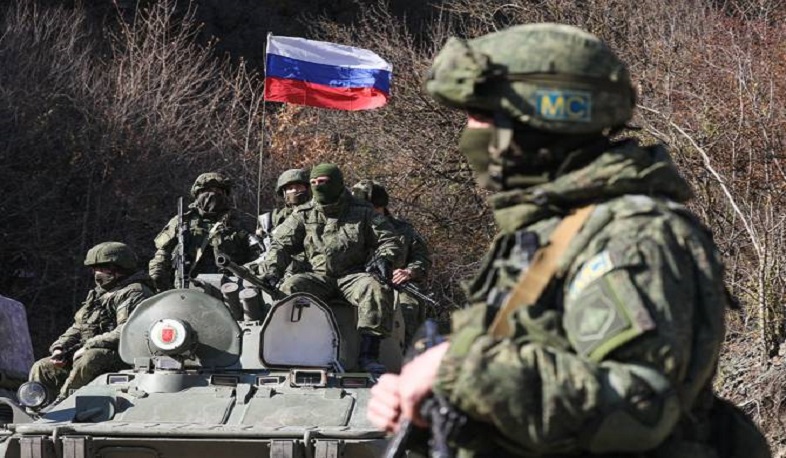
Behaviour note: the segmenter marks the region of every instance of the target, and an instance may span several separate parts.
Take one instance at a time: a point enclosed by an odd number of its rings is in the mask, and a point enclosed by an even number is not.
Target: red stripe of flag
[[[372,87],[364,88],[337,88],[319,84],[296,80],[269,77],[265,79],[264,94],[265,101],[285,102],[325,108],[344,110],[361,110],[377,108],[386,104],[389,95]]]

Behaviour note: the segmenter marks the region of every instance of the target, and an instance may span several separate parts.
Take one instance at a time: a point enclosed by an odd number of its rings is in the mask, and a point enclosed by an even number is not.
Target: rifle
[[[277,300],[281,299],[286,295],[278,289],[272,287],[257,277],[248,269],[233,262],[229,256],[219,252],[215,257],[216,266],[230,272],[237,277],[268,293],[273,300]]]
[[[188,228],[183,217],[183,198],[179,196],[178,203],[177,228],[177,245],[173,255],[173,260],[175,264],[176,271],[175,280],[175,288],[188,288],[189,284],[189,278],[190,273],[187,272],[189,262],[186,254],[185,239]]]
[[[463,424],[466,418],[450,406],[446,399],[433,393],[422,402],[419,411],[420,415],[429,421],[431,425],[430,431],[431,437],[429,444],[431,450],[430,457],[435,458],[452,458],[454,455],[448,443],[452,431]],[[400,423],[398,431],[389,442],[383,458],[404,458],[407,448],[407,443],[409,438],[417,428],[408,418]],[[413,347],[418,354],[422,353],[428,349],[441,343],[445,339],[439,334],[437,324],[432,320],[427,320],[424,324],[425,337],[416,341]]]
[[[396,290],[407,292],[420,301],[424,305],[430,306],[434,308],[438,308],[438,302],[424,293],[415,285],[409,282],[400,284],[394,284],[391,279],[384,278],[381,273],[374,269],[371,273],[377,281]],[[367,263],[367,267],[373,265],[378,258],[376,257]]]

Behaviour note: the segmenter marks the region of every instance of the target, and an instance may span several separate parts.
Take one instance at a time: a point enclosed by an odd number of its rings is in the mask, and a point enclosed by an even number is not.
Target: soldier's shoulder
[[[372,204],[364,199],[361,199],[350,194],[348,194],[348,203],[351,208],[360,208],[367,209],[373,211],[374,208]]]
[[[312,211],[316,209],[316,206],[313,200],[309,200],[309,201],[299,205],[295,206],[292,210],[292,214],[297,214],[295,213],[301,214],[306,213]]]
[[[415,230],[413,225],[408,221],[402,218],[390,216],[388,219],[393,227],[398,230],[402,232],[414,232]]]
[[[600,206],[596,211],[600,220],[607,221],[602,229],[606,236],[612,241],[612,245],[627,246],[632,247],[640,241],[649,240],[669,249],[684,250],[690,245],[697,243],[703,246],[705,250],[715,251],[712,233],[693,212],[683,205],[670,199],[643,195],[626,195],[614,199]]]

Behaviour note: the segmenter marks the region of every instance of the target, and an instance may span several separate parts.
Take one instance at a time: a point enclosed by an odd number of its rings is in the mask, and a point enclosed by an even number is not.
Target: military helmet
[[[110,264],[118,266],[127,271],[133,271],[137,266],[137,258],[135,254],[129,246],[123,243],[117,242],[103,242],[93,247],[88,251],[84,261],[85,266],[93,266]]]
[[[195,198],[204,190],[210,187],[215,187],[224,190],[228,196],[229,195],[232,187],[232,180],[221,174],[216,172],[207,172],[209,173],[204,173],[198,176],[191,188],[191,195]]]
[[[278,178],[275,193],[281,197],[283,194],[283,189],[286,185],[293,184],[303,184],[309,187],[309,173],[304,169],[289,169],[282,173]]]
[[[469,40],[451,38],[436,57],[426,82],[426,90],[438,101],[449,106],[493,114],[501,112],[513,120],[546,132],[565,134],[588,134],[622,126],[632,117],[635,97],[627,67],[599,38],[575,27],[561,24],[544,23],[520,25]]]
[[[353,196],[367,201],[376,207],[387,207],[389,203],[389,196],[385,187],[378,183],[368,179],[364,179],[355,184],[352,189]]]

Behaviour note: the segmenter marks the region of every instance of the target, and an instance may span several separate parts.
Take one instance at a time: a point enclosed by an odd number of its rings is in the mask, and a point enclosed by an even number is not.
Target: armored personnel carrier
[[[122,330],[119,353],[130,369],[102,375],[58,404],[30,415],[30,406],[44,402],[46,393],[29,384],[20,388],[19,399],[28,406],[27,413],[10,399],[0,399],[0,403],[13,412],[13,423],[0,426],[0,457],[11,458],[252,457],[375,457],[384,451],[384,433],[375,429],[365,418],[365,408],[374,379],[371,374],[352,371],[357,347],[350,308],[330,307],[316,297],[301,292],[276,301],[257,301],[258,289],[247,288],[248,294],[237,296],[238,288],[203,280],[201,289],[179,289],[163,292],[139,304]],[[396,343],[387,343],[388,353],[396,353]]]

